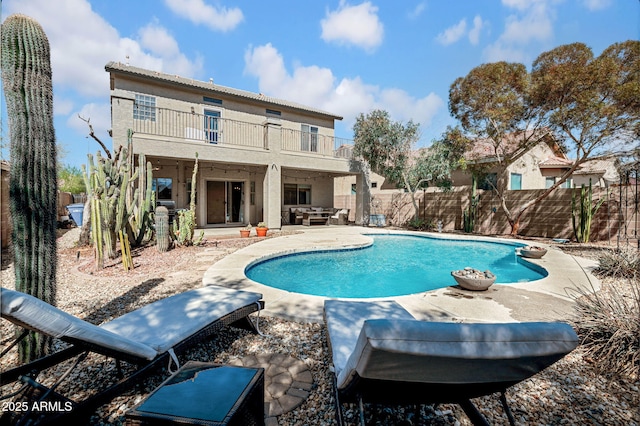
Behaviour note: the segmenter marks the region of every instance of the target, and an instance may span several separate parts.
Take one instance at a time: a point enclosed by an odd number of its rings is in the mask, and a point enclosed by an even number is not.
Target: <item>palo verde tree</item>
[[[637,140],[640,133],[639,95],[640,91],[640,41],[628,41],[610,46],[597,58],[585,44],[577,43],[562,46],[543,53],[534,62],[530,74],[523,65],[503,62],[484,64],[475,68],[466,76],[457,79],[450,88],[449,110],[470,138],[491,142],[493,165],[499,178],[494,188],[514,235],[518,233],[521,219],[527,210],[545,198],[560,185],[583,163],[596,154],[611,150],[620,150]],[[550,136],[564,148],[572,159],[572,164],[552,186],[522,205],[508,207],[505,177],[508,166],[518,160],[532,147]],[[469,163],[469,168],[476,176],[486,171],[487,163]]]
[[[56,294],[56,268],[57,262],[56,243],[57,205],[56,148],[53,121],[53,100],[49,41],[41,26],[34,20],[24,15],[16,14],[8,17],[1,26],[1,69],[9,123],[11,164],[10,169],[9,195],[12,224],[12,247],[13,251],[16,289],[34,296],[55,306]],[[19,356],[22,362],[28,362],[46,355],[50,348],[50,338],[30,331],[19,344]]]
[[[373,171],[382,176],[388,181],[406,190],[410,194],[416,218],[419,214],[419,207],[415,197],[416,191],[431,184],[446,186],[448,182],[450,167],[448,161],[452,157],[449,152],[453,145],[448,145],[436,143],[429,149],[421,149],[415,152],[415,145],[419,139],[419,125],[411,120],[405,124],[391,120],[388,112],[381,110],[375,110],[366,115],[360,114],[357,118],[354,127],[354,155],[365,160]]]

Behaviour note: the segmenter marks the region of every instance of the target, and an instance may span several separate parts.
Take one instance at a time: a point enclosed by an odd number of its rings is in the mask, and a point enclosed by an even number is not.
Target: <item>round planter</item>
[[[251,231],[249,230],[240,230],[240,234],[242,238],[250,237],[249,236]]]
[[[267,227],[258,227],[260,228],[256,228],[256,233],[258,237],[265,237],[267,233],[268,229]]]
[[[543,257],[547,252],[547,250],[541,247],[533,246],[525,246],[520,249],[520,252],[521,256],[528,258],[539,259]]]
[[[488,289],[496,280],[496,276],[489,271],[481,272],[481,271],[469,268],[465,268],[464,270],[452,271],[451,274],[461,288],[468,290],[477,291],[483,291]]]

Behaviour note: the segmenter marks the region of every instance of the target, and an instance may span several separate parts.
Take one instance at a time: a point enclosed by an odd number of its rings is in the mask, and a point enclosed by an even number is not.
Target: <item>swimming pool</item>
[[[372,236],[373,244],[364,248],[302,252],[278,256],[250,264],[245,270],[245,274],[249,279],[269,286],[288,291],[313,295],[343,298],[365,298],[397,296],[418,293],[456,284],[450,272],[467,266],[482,270],[491,270],[497,277],[496,283],[501,284],[539,280],[547,275],[544,269],[523,260],[515,255],[515,248],[525,244],[450,239],[394,234]]]

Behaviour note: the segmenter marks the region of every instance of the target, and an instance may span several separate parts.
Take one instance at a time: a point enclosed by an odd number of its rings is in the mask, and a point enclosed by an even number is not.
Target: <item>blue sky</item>
[[[350,138],[356,115],[378,108],[388,110],[394,120],[420,122],[423,145],[440,136],[447,125],[456,124],[448,112],[448,90],[452,82],[482,63],[504,60],[530,65],[539,54],[562,44],[584,42],[597,54],[612,43],[640,38],[640,0],[619,0],[355,0],[274,0],[270,1],[230,0],[2,0],[2,20],[14,13],[24,13],[40,22],[51,41],[56,138],[66,152],[60,162],[77,166],[86,162],[86,153],[95,153],[99,146],[87,136],[87,126],[77,115],[90,119],[98,136],[110,146],[109,78],[103,67],[111,60],[206,81],[213,77],[215,83],[301,103],[344,116],[344,120],[336,123],[336,136]],[[8,135],[4,98],[2,100],[3,159],[8,159]]]

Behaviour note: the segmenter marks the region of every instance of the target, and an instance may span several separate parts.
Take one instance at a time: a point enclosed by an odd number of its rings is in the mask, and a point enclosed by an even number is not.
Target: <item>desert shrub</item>
[[[617,250],[605,251],[599,258],[599,265],[597,271],[601,274],[606,276],[631,278],[634,277],[640,277],[640,251],[633,249],[623,249],[621,250]]]
[[[638,254],[624,251],[604,253],[600,259],[599,273],[613,277],[599,292],[583,292],[576,305],[578,316],[576,323],[576,328],[588,356],[596,360],[596,366],[603,372],[621,376],[626,376],[636,380],[640,377],[640,274],[638,270]]]
[[[405,223],[405,227],[411,230],[428,231],[435,229],[435,227],[433,219],[427,219],[427,220],[420,218],[413,218]]]

